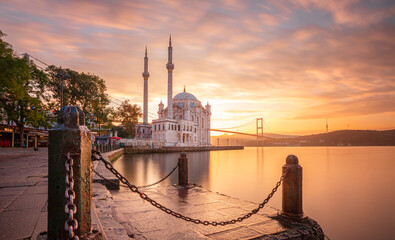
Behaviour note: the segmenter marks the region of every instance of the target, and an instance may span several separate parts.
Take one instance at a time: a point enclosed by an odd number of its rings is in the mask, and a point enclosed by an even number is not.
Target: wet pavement
[[[121,187],[119,191],[95,193],[95,203],[99,213],[102,211],[113,214],[114,220],[130,226],[130,230],[129,235],[134,234],[136,238],[147,239],[250,239],[287,230],[278,222],[269,217],[277,214],[277,210],[269,207],[266,207],[256,214],[240,223],[223,226],[209,226],[199,225],[176,218],[156,208],[125,187]],[[202,220],[215,221],[225,221],[237,218],[256,208],[258,204],[244,201],[220,194],[212,192],[197,186],[187,189],[180,189],[176,186],[161,186],[159,187],[154,187],[144,190],[147,195],[161,204],[177,212],[192,218],[198,218]],[[105,223],[102,222],[103,227],[106,228]],[[111,199],[107,200],[111,193]],[[110,212],[107,208],[112,208]]]
[[[94,203],[104,231],[109,239],[125,239],[132,237],[139,239],[256,239],[274,239],[273,235],[290,230],[273,218],[280,210],[266,206],[254,215],[240,223],[223,226],[206,226],[185,221],[170,215],[151,205],[148,201],[141,199],[139,195],[130,191],[126,186],[121,186],[120,190],[108,190],[100,184],[94,182]],[[238,218],[258,207],[257,203],[245,201],[207,190],[199,186],[193,186],[185,188],[176,185],[166,186],[159,185],[141,190],[151,198],[164,206],[188,217],[211,221],[226,221]],[[105,169],[104,164],[100,163],[97,167],[97,171],[110,177],[111,173]]]

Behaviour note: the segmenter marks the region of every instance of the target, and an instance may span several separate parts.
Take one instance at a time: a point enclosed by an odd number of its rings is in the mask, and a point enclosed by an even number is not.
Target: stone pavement
[[[323,239],[323,235],[316,238],[313,235],[320,231],[320,226],[310,219],[304,218],[305,225],[295,222],[279,221],[278,214],[279,210],[266,206],[254,215],[240,223],[223,226],[209,226],[199,225],[176,218],[154,207],[124,186],[119,190],[108,190],[100,184],[95,183],[93,192],[94,203],[104,231],[109,239],[126,239],[130,238],[143,239]],[[193,186],[189,188],[183,188],[176,185],[170,186],[156,186],[141,190],[157,202],[179,213],[192,218],[210,221],[226,221],[238,218],[258,207],[257,203],[240,200],[232,197],[210,191],[198,186]],[[96,168],[97,172],[108,175],[109,171],[104,168],[104,164],[100,163]],[[313,224],[313,228],[306,226]]]
[[[159,210],[140,198],[137,194],[131,193],[128,188],[123,187],[118,191],[105,191],[95,192],[95,203],[100,219],[101,212],[104,212],[108,219],[102,222],[102,226],[106,229],[108,223],[110,227],[113,222],[107,222],[113,218],[120,224],[119,228],[126,225],[129,229],[125,232],[117,231],[117,234],[123,233],[123,237],[118,239],[127,239],[127,236],[133,235],[138,239],[251,239],[288,230],[278,222],[268,216],[276,215],[277,211],[269,207],[265,207],[259,213],[240,223],[224,226],[205,226],[183,221]],[[239,217],[257,207],[256,203],[247,202],[224,195],[212,192],[197,186],[187,189],[180,189],[176,186],[163,186],[149,188],[144,191],[148,196],[171,209],[187,216],[203,220],[218,221],[230,220]]]
[[[48,183],[47,172],[48,167],[47,156],[47,148],[41,148],[36,153],[32,148],[22,149],[0,148],[0,239],[36,239],[39,232],[46,231],[47,211],[47,187]]]
[[[0,148],[0,240],[7,240],[32,239],[36,240],[40,233],[46,233],[47,229],[47,209],[48,187],[48,148],[40,148],[37,153],[31,148]],[[92,229],[100,229],[100,224],[93,208],[92,211]]]

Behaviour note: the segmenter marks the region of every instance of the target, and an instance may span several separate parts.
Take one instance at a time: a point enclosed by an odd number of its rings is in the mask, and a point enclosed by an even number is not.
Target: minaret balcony
[[[149,78],[150,74],[147,72],[143,72],[142,75],[144,79]]]
[[[167,62],[166,67],[169,71],[174,69],[174,64],[172,63],[168,63]]]

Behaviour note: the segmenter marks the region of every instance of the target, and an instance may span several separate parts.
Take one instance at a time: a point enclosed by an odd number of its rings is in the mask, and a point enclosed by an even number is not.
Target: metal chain
[[[67,202],[65,206],[65,213],[68,214],[68,218],[65,223],[65,230],[68,231],[68,235],[69,235],[68,239],[73,240],[79,240],[79,236],[75,236],[74,232],[78,227],[78,221],[72,216],[76,213],[77,209],[77,208],[73,201],[75,198],[75,193],[73,189],[74,184],[73,175],[73,160],[70,155],[72,154],[68,153],[67,152],[65,165],[66,171],[66,175],[65,180],[66,184],[65,197],[67,200]]]
[[[151,184],[139,186],[136,187],[140,189],[143,188],[147,188],[155,185],[160,183],[166,179],[178,168],[178,163],[167,175],[158,181]],[[108,179],[94,169],[92,164],[91,170],[98,176],[107,182],[108,182],[113,185],[118,185],[117,183],[109,179]],[[126,185],[121,185],[124,186]]]
[[[284,171],[280,179],[276,184],[276,185],[268,196],[257,208],[242,216],[232,220],[224,221],[216,222],[218,221],[205,221],[185,216],[170,209],[164,206],[152,199],[144,193],[139,191],[138,187],[132,184],[114,168],[110,162],[104,159],[98,151],[92,150],[92,161],[100,160],[104,163],[105,167],[115,175],[120,181],[128,186],[132,192],[137,193],[144,200],[148,201],[150,204],[166,213],[178,218],[182,219],[188,222],[191,222],[197,224],[202,224],[206,226],[208,225],[217,226],[224,226],[230,224],[234,224],[238,222],[241,222],[246,219],[257,213],[267,204],[279,187],[288,171],[288,168]]]
[[[178,168],[178,163],[170,172],[170,173],[165,176],[165,177],[158,181],[151,184],[140,186],[136,187],[140,189],[141,188],[145,188],[153,186],[157,184],[158,184],[166,179]]]

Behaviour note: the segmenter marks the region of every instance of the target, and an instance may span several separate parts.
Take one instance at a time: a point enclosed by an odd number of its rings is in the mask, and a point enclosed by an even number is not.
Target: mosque
[[[162,146],[204,146],[211,145],[210,140],[211,110],[211,106],[207,103],[204,107],[201,103],[193,94],[186,92],[185,86],[183,92],[176,94],[173,98],[173,80],[172,75],[174,69],[174,65],[172,61],[172,44],[170,36],[168,51],[168,61],[166,65],[168,72],[168,84],[167,105],[166,109],[161,101],[158,106],[158,119],[152,120],[152,124],[148,124],[148,77],[149,79],[148,64],[147,49],[145,50],[144,65],[144,71],[142,75],[144,80],[143,122],[136,127],[137,138],[142,139],[150,139],[155,143]]]

